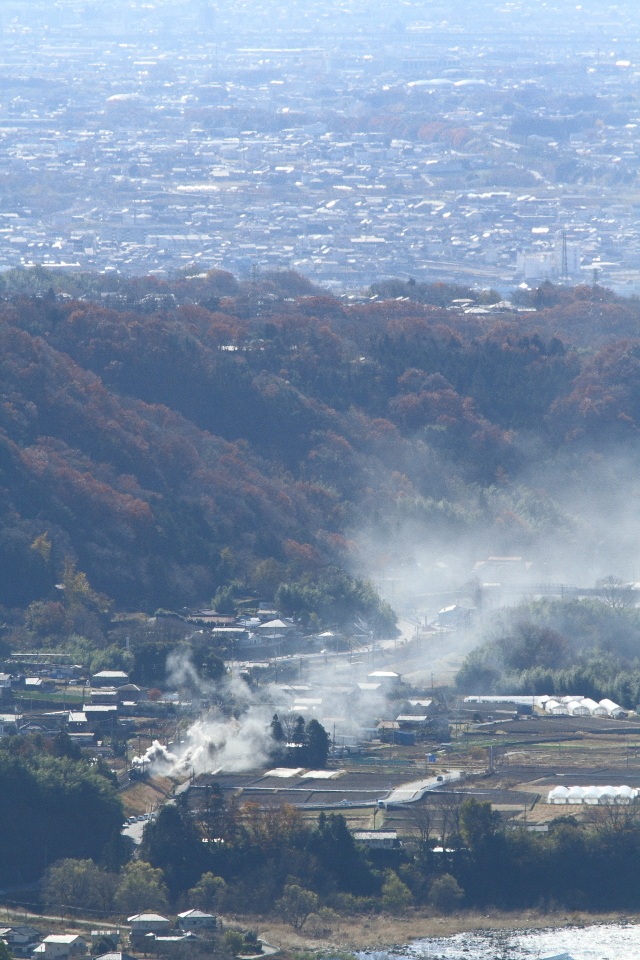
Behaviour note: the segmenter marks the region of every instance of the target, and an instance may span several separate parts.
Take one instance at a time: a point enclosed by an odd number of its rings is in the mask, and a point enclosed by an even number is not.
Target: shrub
[[[245,945],[245,938],[241,932],[234,930],[227,930],[223,935],[222,940],[225,947],[234,957],[242,952]]]
[[[404,913],[409,906],[413,903],[413,896],[410,890],[399,878],[393,871],[388,871],[386,880],[382,887],[382,898],[381,902],[383,910],[390,913],[398,915]]]
[[[459,908],[464,896],[463,891],[453,876],[449,874],[445,874],[433,881],[430,891],[430,901],[437,911],[447,915],[452,913]]]
[[[188,891],[189,906],[205,911],[211,911],[217,906],[220,895],[226,888],[226,883],[223,878],[216,876],[210,872],[205,872],[196,885]]]
[[[276,908],[286,922],[293,926],[295,930],[300,930],[311,914],[317,912],[320,900],[316,894],[303,888],[296,884],[285,885],[282,898],[276,903]]]
[[[323,937],[330,936],[338,919],[338,915],[331,909],[327,907],[323,907],[308,916],[306,924],[306,930],[308,934],[314,937]]]

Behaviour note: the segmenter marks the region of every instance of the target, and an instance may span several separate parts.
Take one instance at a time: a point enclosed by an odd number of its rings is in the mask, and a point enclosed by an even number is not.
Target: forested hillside
[[[633,591],[617,584],[612,577],[597,599],[553,600],[526,602],[502,611],[491,619],[485,630],[485,642],[471,651],[465,659],[455,679],[460,693],[556,695],[561,696],[579,694],[599,700],[607,697],[629,709],[636,709],[640,701],[640,613],[635,607]]]
[[[640,425],[640,301],[619,298],[603,288],[544,288],[519,295],[520,305],[531,309],[464,313],[452,300],[480,295],[458,288],[400,283],[357,301],[333,299],[295,274],[278,274],[243,283],[220,271],[168,280],[54,275],[38,269],[6,273],[0,311],[0,494],[2,498],[0,603],[9,609],[49,597],[69,557],[120,608],[149,610],[209,602],[217,589],[236,582],[269,600],[284,583],[291,613],[323,608],[326,619],[362,615],[391,622],[370,587],[351,576],[383,576],[397,557],[405,525],[426,542],[453,544],[472,538],[486,554],[534,552],[549,535],[577,544],[585,525],[555,497],[567,476],[578,484],[603,454],[638,436]],[[541,464],[554,480],[540,482]]]

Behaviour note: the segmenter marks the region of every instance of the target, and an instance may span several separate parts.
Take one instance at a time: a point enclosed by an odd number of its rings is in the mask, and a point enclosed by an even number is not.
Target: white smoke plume
[[[156,765],[171,766],[175,764],[178,760],[177,756],[170,751],[158,741],[155,739],[151,745],[142,756],[133,757],[132,764],[133,768],[144,768],[148,765]]]
[[[132,767],[150,769],[168,774],[183,775],[217,771],[238,772],[257,768],[267,763],[273,743],[269,726],[273,711],[261,706],[251,706],[238,720],[234,717],[228,718],[211,711],[196,721],[187,731],[182,742],[174,753],[155,740],[142,756],[133,758]]]
[[[221,707],[214,705],[187,730],[181,743],[171,752],[155,740],[142,757],[134,757],[131,765],[169,774],[182,775],[219,771],[237,772],[259,768],[267,763],[274,745],[270,731],[270,722],[276,709],[271,695],[267,694],[269,704],[261,702],[244,680],[236,676],[228,676],[218,682],[202,680],[189,657],[189,650],[185,647],[172,652],[166,661],[169,687],[188,690],[203,698],[209,698],[228,705],[233,704],[234,716],[225,715]],[[288,709],[280,697],[279,709]]]
[[[267,763],[273,742],[270,736],[269,725],[272,714],[263,707],[251,706],[240,719],[232,718],[227,720],[204,717],[196,721],[187,731],[185,745],[174,768],[175,773],[195,773],[220,771],[237,772],[259,768]]]
[[[343,736],[357,737],[362,727],[372,724],[376,718],[388,715],[388,702],[383,690],[370,690],[363,694],[350,696],[346,691],[354,688],[354,675],[346,671],[346,664],[315,667],[311,676],[305,675],[305,683],[321,690],[322,703],[316,706],[316,692],[310,699],[314,706],[306,706],[296,702],[301,683],[288,688],[273,683],[254,691],[240,676],[229,675],[217,682],[201,679],[190,660],[188,646],[171,653],[167,662],[168,685],[175,689],[186,689],[191,693],[214,702],[182,735],[181,742],[170,751],[155,741],[142,757],[135,757],[132,765],[175,776],[226,771],[234,773],[265,768],[275,745],[271,736],[270,723],[275,712],[284,720],[288,717],[302,715],[306,722],[313,717],[323,723],[329,735],[336,734],[336,741],[340,746]],[[371,666],[365,666],[363,680]],[[302,691],[302,698],[310,696]]]

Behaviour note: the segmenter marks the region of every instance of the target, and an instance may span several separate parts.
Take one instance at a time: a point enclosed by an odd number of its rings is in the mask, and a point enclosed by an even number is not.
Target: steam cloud
[[[167,661],[168,684],[174,688],[187,688],[198,696],[234,706],[234,716],[229,717],[221,707],[214,705],[188,728],[179,745],[170,750],[155,740],[143,755],[133,759],[131,766],[169,775],[184,776],[190,774],[225,772],[235,773],[267,766],[274,744],[270,731],[270,722],[275,712],[282,716],[303,714],[306,720],[313,716],[325,723],[328,733],[332,734],[334,726],[338,735],[354,734],[370,719],[384,715],[389,708],[383,692],[369,693],[365,701],[349,704],[340,683],[339,667],[317,668],[314,678],[309,683],[320,682],[326,691],[322,698],[321,714],[296,706],[294,693],[274,684],[255,692],[238,676],[230,676],[215,684],[201,679],[189,658],[188,648],[172,652]],[[351,676],[348,683],[353,687]]]
[[[220,771],[237,772],[254,769],[267,763],[273,743],[270,733],[270,722],[276,707],[271,703],[259,702],[247,684],[239,677],[229,677],[216,684],[202,679],[190,660],[187,649],[178,649],[167,658],[168,684],[174,688],[187,688],[197,695],[234,703],[237,716],[226,717],[221,708],[214,706],[188,729],[176,752],[172,752],[157,741],[153,742],[143,756],[133,758],[132,765],[137,768],[148,766],[157,771],[177,775]],[[280,710],[287,709],[281,700]]]

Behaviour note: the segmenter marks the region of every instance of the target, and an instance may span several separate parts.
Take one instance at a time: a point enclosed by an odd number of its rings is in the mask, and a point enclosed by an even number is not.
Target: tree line
[[[629,709],[635,709],[640,702],[640,612],[634,607],[634,592],[613,577],[601,581],[597,598],[574,600],[546,600],[520,604],[493,617],[486,629],[484,642],[467,655],[456,677],[457,690],[466,694],[579,695],[597,700],[608,698]]]
[[[398,849],[368,850],[355,842],[341,813],[321,813],[315,822],[306,822],[298,811],[287,805],[264,810],[250,803],[227,802],[215,785],[195,811],[183,803],[164,806],[157,819],[146,826],[139,859],[122,865],[117,872],[87,859],[64,859],[48,868],[43,889],[47,907],[107,915],[147,910],[168,911],[192,906],[207,911],[280,917],[296,928],[331,929],[341,914],[386,912],[399,915],[414,907],[450,913],[463,908],[633,910],[640,906],[640,886],[636,866],[640,845],[640,817],[637,807],[595,808],[581,825],[572,816],[557,816],[546,834],[528,832],[524,825],[514,829],[504,825],[488,803],[452,793],[412,807],[415,836]]]

